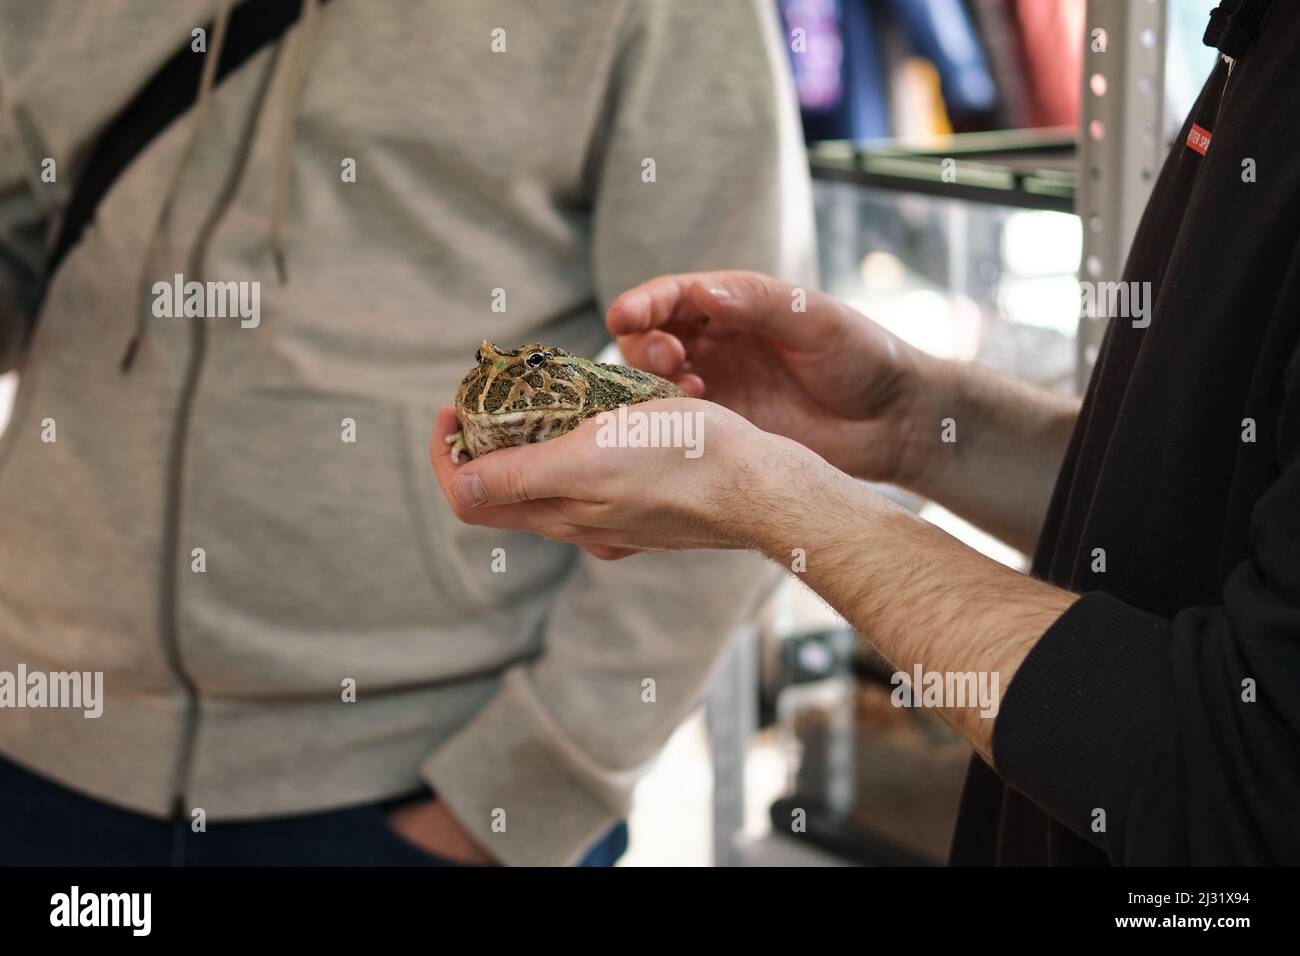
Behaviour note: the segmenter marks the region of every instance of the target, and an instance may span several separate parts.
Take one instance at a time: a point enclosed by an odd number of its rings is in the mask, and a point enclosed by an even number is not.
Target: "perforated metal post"
[[[1168,148],[1163,134],[1165,53],[1167,40],[1167,0],[1091,0],[1087,2],[1079,158],[1080,164],[1075,206],[1083,224],[1083,256],[1079,279],[1091,282],[1118,282],[1136,227]],[[1080,317],[1078,333],[1078,369],[1080,390],[1087,384],[1106,325],[1106,318]]]
[[[733,637],[718,666],[707,705],[706,716],[713,770],[713,845],[715,866],[740,866],[743,862],[739,841],[745,824],[745,763],[749,742],[756,729],[758,688],[757,627],[743,626]]]

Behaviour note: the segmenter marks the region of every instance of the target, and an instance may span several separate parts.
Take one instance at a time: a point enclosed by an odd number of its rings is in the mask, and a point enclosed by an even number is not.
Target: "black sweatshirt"
[[[1300,863],[1300,285],[1300,2],[1280,0],[1267,9],[1257,38],[1231,67],[1220,58],[1160,174],[1125,268],[1124,281],[1150,282],[1155,297],[1148,328],[1113,317],[1057,484],[1034,562],[1034,574],[1085,595],[1042,636],[1008,687],[993,734],[995,770],[973,759],[954,837],[952,861],[958,864],[1197,864]],[[1211,135],[1202,153],[1193,123]]]

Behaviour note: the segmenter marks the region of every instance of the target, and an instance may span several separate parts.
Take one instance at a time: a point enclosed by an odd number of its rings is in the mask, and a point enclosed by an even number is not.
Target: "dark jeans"
[[[394,831],[387,822],[384,809],[394,802],[364,805],[326,812],[241,823],[208,823],[206,833],[192,833],[189,820],[160,820],[103,803],[29,772],[0,756],[0,866],[455,866],[459,864],[429,854]],[[580,866],[612,866],[627,848],[627,827],[621,822],[591,848]]]

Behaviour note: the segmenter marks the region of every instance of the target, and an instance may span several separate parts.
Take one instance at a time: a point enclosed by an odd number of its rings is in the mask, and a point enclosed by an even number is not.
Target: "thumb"
[[[513,504],[553,497],[569,497],[565,489],[572,486],[575,473],[581,466],[575,463],[574,447],[567,453],[558,445],[572,439],[571,434],[547,442],[500,449],[459,467],[451,480],[451,490],[456,502],[467,508]]]

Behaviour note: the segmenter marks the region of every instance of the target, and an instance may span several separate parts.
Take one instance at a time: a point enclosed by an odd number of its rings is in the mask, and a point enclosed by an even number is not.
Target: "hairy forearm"
[[[799,576],[836,610],[897,669],[910,675],[918,664],[926,672],[996,675],[996,703],[1000,700],[1023,659],[1042,634],[1076,600],[1076,596],[1009,569],[977,553],[935,527],[894,506],[862,484],[821,463],[779,456],[770,469],[754,528],[756,543],[769,557],[788,567],[793,549],[803,548],[807,567]],[[993,719],[978,706],[955,707],[949,701],[939,708],[946,720],[991,763]],[[825,503],[825,507],[807,508],[808,501]]]
[[[908,417],[903,462],[898,483],[938,503],[1027,554],[1033,551],[1047,510],[1054,483],[1080,408],[1077,399],[1052,394],[971,363],[961,363],[928,358],[922,359],[919,390]]]

